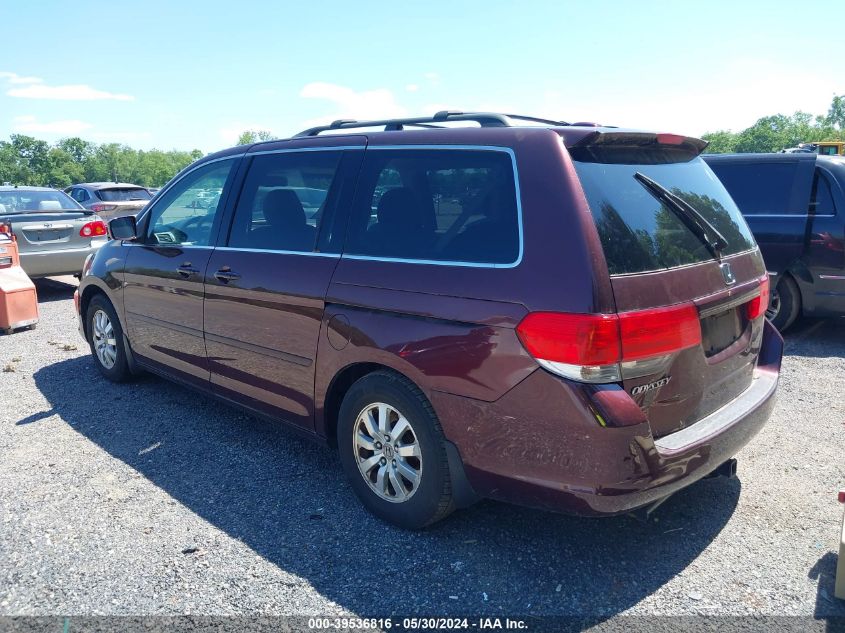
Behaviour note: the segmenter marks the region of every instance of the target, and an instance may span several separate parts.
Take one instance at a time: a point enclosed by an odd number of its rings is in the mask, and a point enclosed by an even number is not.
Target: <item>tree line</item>
[[[826,115],[815,115],[799,111],[790,116],[779,114],[761,118],[752,126],[736,133],[725,130],[705,133],[702,138],[710,142],[705,152],[716,153],[778,152],[783,149],[794,147],[801,143],[837,140],[845,140],[845,95],[833,97],[829,110]]]
[[[116,143],[96,144],[77,137],[62,139],[53,144],[23,134],[12,134],[8,141],[0,141],[0,183],[45,186],[61,188],[80,182],[112,181],[129,182],[150,187],[160,187],[182,169],[203,156],[200,150],[184,151],[138,150]],[[802,143],[829,140],[845,140],[845,96],[834,96],[827,114],[815,115],[800,111],[790,115],[778,114],[761,118],[752,126],[738,133],[725,130],[705,133],[702,137],[710,143],[706,151],[713,153],[742,152],[776,152]],[[247,144],[275,138],[265,130],[246,130],[239,136],[238,144]]]
[[[13,134],[8,141],[0,141],[0,184],[4,183],[61,188],[81,182],[113,181],[134,183],[150,187],[160,187],[182,169],[204,155],[200,150],[184,151],[136,150],[128,146],[115,143],[95,144],[77,137],[63,139],[53,144],[25,135]]]

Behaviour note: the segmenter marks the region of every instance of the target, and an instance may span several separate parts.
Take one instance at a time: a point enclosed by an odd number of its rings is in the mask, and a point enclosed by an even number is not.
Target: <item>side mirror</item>
[[[121,240],[134,240],[137,236],[136,216],[130,215],[114,218],[108,222],[109,233],[112,239]]]

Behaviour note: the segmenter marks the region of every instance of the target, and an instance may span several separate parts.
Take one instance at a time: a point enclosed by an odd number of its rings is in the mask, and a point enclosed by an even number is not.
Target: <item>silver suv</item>
[[[149,191],[144,187],[128,183],[108,182],[97,182],[76,184],[63,190],[84,207],[97,213],[105,219],[134,214],[143,209],[152,197]]]

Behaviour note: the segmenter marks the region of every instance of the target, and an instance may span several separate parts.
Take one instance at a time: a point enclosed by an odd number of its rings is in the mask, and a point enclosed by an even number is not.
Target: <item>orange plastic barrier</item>
[[[13,330],[26,327],[33,328],[39,319],[36,287],[20,266],[17,244],[13,236],[0,229],[0,331],[10,334]]]

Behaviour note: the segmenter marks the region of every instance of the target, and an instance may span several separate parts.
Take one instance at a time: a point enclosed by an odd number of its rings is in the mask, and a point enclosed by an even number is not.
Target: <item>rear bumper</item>
[[[58,275],[79,274],[88,255],[95,252],[107,242],[106,240],[97,240],[91,242],[90,246],[84,248],[29,252],[20,252],[21,266],[31,278]]]
[[[621,388],[598,391],[561,381],[543,371],[537,371],[495,403],[483,403],[445,394],[433,394],[432,400],[447,438],[455,444],[461,455],[468,481],[477,494],[514,503],[583,515],[614,515],[648,505],[704,477],[733,456],[764,426],[774,406],[782,353],[782,339],[770,323],[766,322],[760,355],[751,386],[733,401],[682,431],[654,440],[647,419]],[[608,402],[617,420],[625,416],[633,425],[602,428],[596,418],[596,409],[608,412]]]

